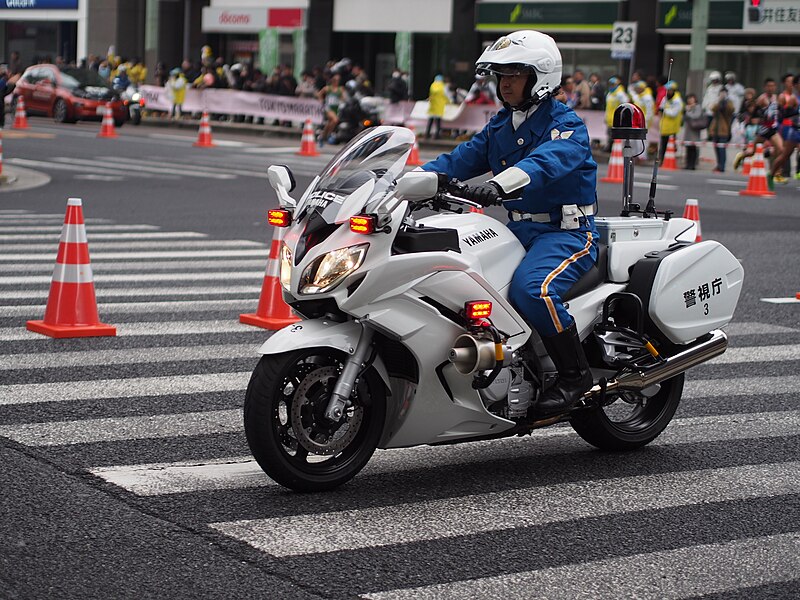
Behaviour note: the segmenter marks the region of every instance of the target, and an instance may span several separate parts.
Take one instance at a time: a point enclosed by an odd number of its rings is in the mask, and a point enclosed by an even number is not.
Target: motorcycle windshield
[[[401,127],[380,126],[365,130],[348,143],[326,166],[304,203],[309,212],[316,213],[328,224],[340,223],[344,213],[355,214],[373,201],[386,194],[402,172],[415,139],[413,132]],[[357,197],[350,198],[359,188],[363,188]]]

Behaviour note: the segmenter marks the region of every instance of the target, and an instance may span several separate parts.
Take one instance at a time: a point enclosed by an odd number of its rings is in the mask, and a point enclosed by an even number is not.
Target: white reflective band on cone
[[[87,239],[84,225],[68,224],[63,225],[60,241],[66,243],[87,243]]]
[[[91,265],[87,264],[64,264],[56,263],[52,279],[54,282],[67,283],[92,283],[93,279]]]
[[[265,275],[274,278],[279,276],[280,270],[280,259],[269,259],[266,268]]]
[[[82,200],[79,198],[69,198],[68,201],[67,205],[70,206],[82,206]]]

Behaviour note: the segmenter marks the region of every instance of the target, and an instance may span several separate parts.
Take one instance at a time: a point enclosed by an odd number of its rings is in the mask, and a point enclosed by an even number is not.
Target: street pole
[[[159,57],[158,39],[159,29],[159,0],[146,0],[145,44],[145,65],[148,69],[148,73],[154,73]]]
[[[706,62],[706,52],[708,35],[709,7],[710,0],[694,0],[692,12],[692,22],[691,43],[689,63],[689,71],[687,79],[686,90],[687,95],[692,93],[702,98],[704,89],[703,84]]]

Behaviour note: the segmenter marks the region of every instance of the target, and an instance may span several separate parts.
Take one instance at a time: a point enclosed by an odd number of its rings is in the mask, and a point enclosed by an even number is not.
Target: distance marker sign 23
[[[630,59],[633,55],[635,51],[637,30],[638,22],[616,22],[613,24],[611,44],[611,57],[614,59]]]

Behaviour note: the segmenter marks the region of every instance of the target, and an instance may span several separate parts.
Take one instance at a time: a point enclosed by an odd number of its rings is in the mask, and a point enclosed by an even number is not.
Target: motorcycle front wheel
[[[386,411],[384,386],[374,369],[369,369],[360,376],[343,419],[336,424],[323,417],[331,393],[344,365],[345,355],[329,348],[315,348],[280,354],[263,356],[254,371],[247,389],[244,410],[245,433],[251,452],[263,471],[279,484],[298,492],[318,492],[333,489],[349,481],[365,466],[377,447],[383,428]]]
[[[578,412],[571,418],[570,423],[574,430],[587,442],[598,448],[605,450],[633,450],[646,445],[660,435],[670,422],[680,402],[684,383],[684,374],[680,374],[661,383],[657,393],[649,397],[633,392],[621,392],[610,395],[609,401],[603,406],[583,412]]]

